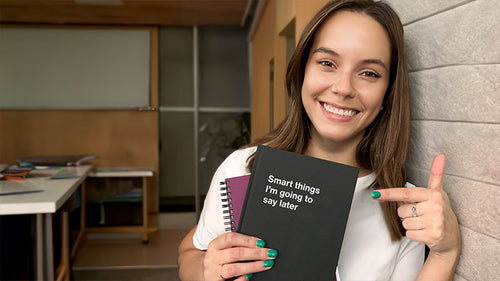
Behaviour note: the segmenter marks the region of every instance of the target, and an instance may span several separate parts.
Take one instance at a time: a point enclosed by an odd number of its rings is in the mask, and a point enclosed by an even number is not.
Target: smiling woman
[[[267,255],[274,249],[263,248],[262,241],[267,237],[252,237],[238,233],[225,233],[220,202],[218,181],[251,171],[257,145],[263,145],[358,167],[360,171],[340,255],[336,273],[322,280],[451,280],[456,266],[461,248],[460,237],[456,218],[441,184],[444,161],[444,156],[438,156],[432,165],[428,188],[406,188],[406,159],[410,125],[408,76],[402,23],[392,8],[383,2],[368,0],[338,0],[327,3],[306,26],[288,65],[286,80],[289,108],[288,114],[278,127],[254,142],[230,155],[216,172],[198,224],[185,238],[178,249],[181,280],[225,280],[233,277],[239,281],[251,279],[253,273],[259,274],[280,263],[279,257]],[[424,265],[424,243],[430,248],[429,256]],[[285,256],[289,249],[275,249]],[[407,212],[413,205],[416,212]],[[415,202],[411,206],[401,201]]]
[[[362,14],[348,11],[340,11],[329,18],[317,32],[305,67],[304,82],[302,88],[302,101],[305,110],[313,125],[311,132],[311,141],[315,146],[332,142],[339,146],[349,147],[354,150],[362,138],[368,125],[372,123],[381,110],[384,97],[389,81],[389,72],[386,65],[390,65],[391,57],[390,51],[391,47],[387,33],[375,20]],[[310,153],[319,158],[325,152],[313,152],[316,148],[309,146]],[[360,30],[359,26],[365,27]]]

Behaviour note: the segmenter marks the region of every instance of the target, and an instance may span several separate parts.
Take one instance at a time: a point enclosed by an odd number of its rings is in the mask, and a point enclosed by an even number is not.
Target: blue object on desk
[[[50,178],[51,179],[65,179],[74,178],[78,178],[79,176],[73,173],[64,173],[58,172],[60,173],[57,173]]]

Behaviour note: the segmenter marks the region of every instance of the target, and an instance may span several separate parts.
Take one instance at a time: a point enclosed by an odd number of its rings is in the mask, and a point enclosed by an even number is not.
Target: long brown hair
[[[367,127],[364,137],[358,145],[356,157],[358,162],[363,168],[374,171],[377,177],[373,186],[377,188],[387,188],[404,186],[406,182],[406,161],[410,130],[410,116],[408,75],[404,41],[404,31],[398,16],[391,7],[384,3],[370,0],[340,0],[329,2],[320,10],[304,29],[287,69],[286,84],[289,106],[289,112],[283,121],[273,130],[264,136],[252,142],[249,146],[264,144],[275,148],[298,153],[303,153],[308,143],[310,136],[311,123],[302,104],[301,93],[304,77],[305,68],[310,50],[316,33],[320,27],[331,15],[340,10],[347,10],[366,14],[370,16],[383,26],[389,36],[391,48],[391,60],[389,84],[383,100],[383,109],[374,121]],[[393,241],[399,240],[406,234],[397,215],[397,202],[381,202],[386,223]],[[248,168],[253,167],[253,154],[249,160]]]

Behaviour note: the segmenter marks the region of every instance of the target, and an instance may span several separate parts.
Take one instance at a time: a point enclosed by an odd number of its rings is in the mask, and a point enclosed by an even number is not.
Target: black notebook
[[[334,280],[336,268],[358,174],[358,168],[272,148],[260,145],[258,146],[237,232],[258,237],[266,241],[266,247],[278,250],[278,256],[272,269],[267,271],[254,274],[252,281],[270,280],[307,281]]]

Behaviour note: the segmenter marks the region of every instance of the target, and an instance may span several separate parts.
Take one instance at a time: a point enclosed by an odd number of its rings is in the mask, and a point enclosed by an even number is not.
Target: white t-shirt
[[[405,237],[396,242],[391,241],[390,235],[385,222],[382,210],[378,202],[370,197],[372,189],[368,188],[375,179],[375,175],[372,174],[358,178],[340,254],[337,271],[339,281],[360,280],[381,280],[385,281],[392,280],[414,280],[422,268],[424,257],[424,244],[412,241]],[[220,182],[229,177],[250,174],[246,167],[248,157],[255,152],[256,146],[232,152],[218,168],[212,180],[193,240],[194,246],[201,250],[206,250],[212,240],[225,232],[220,195]]]

